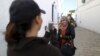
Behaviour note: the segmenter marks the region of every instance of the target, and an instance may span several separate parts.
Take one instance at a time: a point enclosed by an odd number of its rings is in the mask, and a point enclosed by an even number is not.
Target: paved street
[[[76,55],[74,56],[100,56],[100,34],[94,32],[81,28],[76,28],[76,34],[75,45],[77,48]],[[4,37],[2,33],[0,33],[0,56],[6,56],[6,44],[4,40]]]
[[[98,34],[94,32],[81,28],[77,28],[76,31],[76,35],[75,44],[77,48],[76,55],[74,56],[100,56],[100,34]]]

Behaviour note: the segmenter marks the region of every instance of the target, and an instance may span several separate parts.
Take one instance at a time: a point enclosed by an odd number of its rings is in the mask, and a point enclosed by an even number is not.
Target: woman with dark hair
[[[10,20],[7,26],[6,31],[5,38],[7,42],[8,46],[7,51],[7,56],[62,56],[59,50],[55,47],[51,45],[48,45],[48,42],[45,41],[45,39],[37,37],[38,31],[40,30],[42,22],[41,13],[45,13],[45,11],[41,10],[37,4],[37,3],[32,0],[14,0],[11,5],[10,10]]]

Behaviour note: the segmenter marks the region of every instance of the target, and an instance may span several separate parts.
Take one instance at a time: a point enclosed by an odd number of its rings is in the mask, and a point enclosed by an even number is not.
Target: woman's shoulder
[[[44,49],[43,52],[44,50],[43,54],[46,56],[62,56],[62,55],[59,49],[58,48],[53,46],[54,45],[47,44],[42,47]]]
[[[41,55],[46,56],[62,56],[62,55],[59,49],[56,47],[50,44],[48,44],[48,40],[47,42],[45,38],[38,38],[38,42],[39,40],[37,47],[36,48],[39,52]]]

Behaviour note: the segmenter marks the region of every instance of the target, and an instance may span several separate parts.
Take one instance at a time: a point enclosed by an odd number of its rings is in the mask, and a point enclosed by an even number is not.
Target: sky
[[[62,15],[67,15],[68,11],[71,10],[75,10],[77,7],[77,0],[62,0],[61,4],[62,8],[61,6],[61,12],[64,14]]]

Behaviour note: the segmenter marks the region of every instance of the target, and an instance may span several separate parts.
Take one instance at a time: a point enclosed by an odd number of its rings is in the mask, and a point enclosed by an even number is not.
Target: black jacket
[[[15,43],[14,45],[14,43],[12,44],[8,43],[8,49],[7,56],[62,56],[62,55],[59,50],[58,48],[57,50],[57,48],[53,46],[48,44],[45,40],[46,39],[41,38],[37,38],[37,36],[35,39],[27,38],[21,39],[19,43]]]

